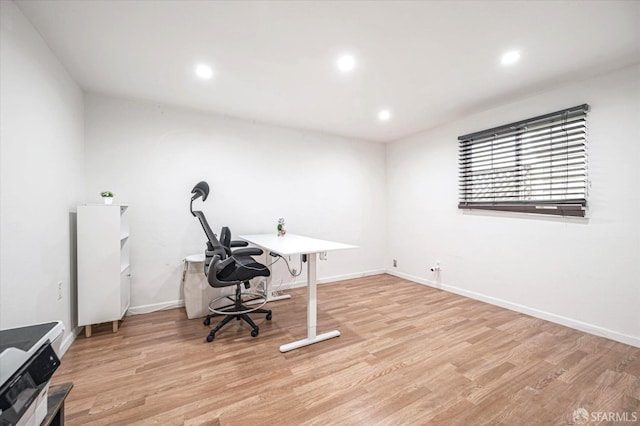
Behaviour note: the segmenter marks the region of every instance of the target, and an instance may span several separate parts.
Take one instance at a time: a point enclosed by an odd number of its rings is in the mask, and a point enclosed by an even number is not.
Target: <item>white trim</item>
[[[60,349],[60,358],[62,358],[71,345],[75,340],[78,335],[84,328],[85,327],[76,327],[67,334],[61,344]]]
[[[387,271],[383,269],[373,270],[355,273],[339,275],[321,278],[316,280],[317,284],[324,284],[370,276],[379,275],[387,273]],[[288,283],[284,283],[278,286],[278,290],[284,290],[302,287],[306,287],[307,283],[306,279]]]
[[[325,283],[337,281],[341,281],[377,275],[381,275],[386,273],[386,269],[379,269],[377,270],[364,271],[355,273],[339,275],[328,277],[322,278],[317,280],[318,283]]]
[[[407,274],[391,269],[387,269],[386,273],[391,275],[411,281],[417,283],[430,286],[439,289],[443,289],[441,284],[433,281],[428,280],[418,277]]]
[[[183,299],[179,300],[158,303],[131,307],[127,310],[126,315],[134,315],[145,314],[157,311],[177,308],[184,307],[185,303]]]
[[[414,282],[457,294],[494,305],[529,315],[591,334],[598,336],[603,337],[640,348],[640,337],[628,335],[588,323],[541,310],[479,293],[440,283],[388,269],[387,270],[388,274]]]
[[[185,303],[184,299],[180,299],[180,300],[130,307],[127,311],[126,315],[134,315],[145,314],[157,311],[184,307]],[[340,281],[376,275],[380,275],[387,272],[383,269],[373,270],[356,273],[340,275],[322,278],[317,280],[318,284],[330,283]],[[284,290],[294,288],[302,287],[306,286],[306,280],[283,284],[277,288],[280,290]]]

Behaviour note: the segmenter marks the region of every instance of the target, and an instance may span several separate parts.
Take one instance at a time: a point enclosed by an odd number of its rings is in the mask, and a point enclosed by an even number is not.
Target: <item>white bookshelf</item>
[[[130,285],[131,281],[130,264],[129,208],[125,205],[106,205],[95,204],[78,206],[77,213],[78,287],[78,326],[84,326],[86,336],[90,338],[92,325],[111,321],[113,332],[117,332],[119,323],[124,316],[130,304]]]

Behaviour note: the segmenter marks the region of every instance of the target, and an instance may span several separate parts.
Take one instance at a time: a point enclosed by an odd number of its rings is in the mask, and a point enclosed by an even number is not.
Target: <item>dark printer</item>
[[[0,426],[37,426],[41,424],[47,413],[48,390],[51,377],[60,364],[58,356],[64,328],[62,321],[4,330],[0,330]]]

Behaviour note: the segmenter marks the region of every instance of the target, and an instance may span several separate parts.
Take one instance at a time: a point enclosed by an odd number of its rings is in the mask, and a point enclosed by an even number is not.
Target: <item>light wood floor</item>
[[[573,411],[583,407],[589,412],[614,412],[631,419],[634,412],[640,417],[640,349],[387,275],[377,276],[318,286],[318,332],[340,329],[341,337],[283,354],[279,352],[279,345],[306,337],[306,288],[291,290],[292,300],[272,302],[273,320],[257,319],[261,335],[252,339],[248,326],[236,320],[221,330],[212,344],[204,341],[208,328],[198,319],[188,320],[182,308],[126,318],[117,334],[111,332],[111,323],[95,328],[93,338],[78,337],[66,354],[52,382],[75,382],[66,404],[67,425],[107,424],[214,425],[308,425],[493,424],[524,425],[571,424]]]

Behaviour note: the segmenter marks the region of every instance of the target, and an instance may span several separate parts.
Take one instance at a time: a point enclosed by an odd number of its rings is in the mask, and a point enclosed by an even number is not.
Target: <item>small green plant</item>
[[[101,197],[114,197],[114,194],[110,191],[104,191],[100,193]]]
[[[279,218],[278,220],[277,231],[278,231],[277,235],[280,236],[284,236],[286,233],[286,231],[284,227],[285,226],[285,222],[284,218]]]

